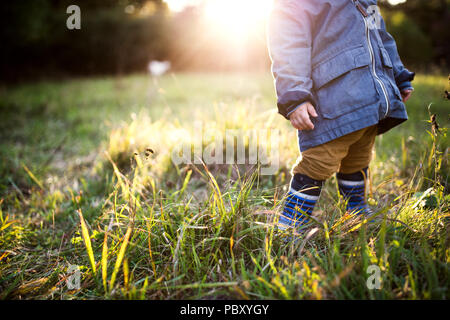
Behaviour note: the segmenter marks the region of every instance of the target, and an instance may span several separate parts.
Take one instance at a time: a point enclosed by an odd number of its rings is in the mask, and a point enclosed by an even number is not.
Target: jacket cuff
[[[411,82],[412,81],[414,80],[415,74],[416,73],[412,72],[405,68],[404,70],[397,75],[395,79],[397,85],[400,90],[401,91],[412,87]]]
[[[414,88],[412,86],[411,82],[407,81],[404,82],[400,85],[398,87],[401,93],[402,92],[406,90],[414,90]]]
[[[305,101],[292,108],[287,114],[287,118],[290,119],[290,115],[296,110],[304,104],[310,101]]]
[[[304,91],[292,91],[285,94],[279,98],[277,104],[279,113],[284,116],[289,121],[289,115],[296,109],[301,105],[306,102],[310,102],[315,108],[317,104],[311,93]]]

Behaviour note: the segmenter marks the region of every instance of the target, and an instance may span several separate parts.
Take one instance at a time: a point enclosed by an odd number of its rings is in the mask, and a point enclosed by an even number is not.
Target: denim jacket
[[[318,118],[311,118],[316,128],[310,131],[299,131],[299,144],[302,151],[372,125],[378,125],[378,135],[408,119],[406,109],[403,103],[400,91],[410,88],[415,74],[405,68],[400,59],[395,42],[391,35],[386,31],[384,21],[379,13],[376,0],[274,0],[268,28],[268,43],[277,95],[277,102],[279,113],[288,119],[290,114],[307,100],[314,105],[318,114]]]

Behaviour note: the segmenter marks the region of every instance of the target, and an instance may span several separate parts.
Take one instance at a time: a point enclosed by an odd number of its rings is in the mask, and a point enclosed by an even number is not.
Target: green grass
[[[328,181],[315,214],[316,233],[295,243],[284,243],[272,226],[290,177],[288,172],[298,156],[296,133],[282,117],[276,114],[273,84],[269,74],[171,74],[157,80],[144,76],[97,79],[83,79],[58,83],[47,82],[0,89],[0,158],[0,299],[11,299],[448,299],[450,275],[449,222],[449,137],[445,134],[450,122],[448,102],[443,99],[443,91],[448,88],[447,78],[420,74],[415,82],[415,92],[407,107],[410,120],[377,139],[375,158],[371,165],[371,186],[369,200],[384,218],[378,225],[348,219],[336,191],[335,178]],[[192,143],[195,138],[178,133],[180,129],[193,130],[198,119],[208,125],[213,137],[229,129],[279,129],[281,133],[280,150],[280,169],[273,176],[261,176],[256,169],[248,166],[175,166],[170,160],[171,151],[179,142]],[[66,285],[69,264],[81,267],[81,289],[69,290]],[[369,290],[366,284],[370,264],[381,269],[381,289]],[[429,112],[435,115],[441,131],[433,135]]]

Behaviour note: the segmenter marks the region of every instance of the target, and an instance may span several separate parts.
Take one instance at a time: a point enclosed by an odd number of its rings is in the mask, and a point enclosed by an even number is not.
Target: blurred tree
[[[145,70],[148,60],[167,57],[167,5],[161,0],[86,0],[82,1],[64,0],[22,0],[20,1],[1,1],[0,6],[2,17],[0,24],[0,37],[2,41],[2,50],[0,50],[0,80],[22,79],[42,75],[117,73]],[[67,14],[65,9],[72,4],[77,4],[81,9],[81,30],[67,30],[66,25]]]
[[[431,40],[420,27],[403,12],[401,11],[395,11],[385,17],[387,22],[387,28],[396,40],[400,55],[404,63],[408,65],[415,65],[415,66],[428,64],[433,56],[433,50]]]
[[[264,66],[268,69],[268,60],[264,34],[251,36],[247,41],[231,46],[223,39],[212,32],[209,27],[202,24],[199,12],[189,7],[183,14],[169,15],[167,6],[163,0],[25,0],[7,1],[0,1],[0,36],[2,43],[0,54],[0,81],[19,80],[44,76],[106,74],[123,73],[146,70],[148,61],[155,59],[161,60],[170,59],[176,69],[230,70]],[[447,33],[450,28],[450,0],[408,0],[403,4],[392,6],[387,1],[379,0],[389,30],[397,41],[400,53],[405,63],[412,67],[437,65],[443,68],[450,66],[450,43],[447,39]],[[81,9],[81,30],[67,30],[66,25],[66,7],[76,3]]]
[[[450,29],[450,0],[408,0],[404,3],[394,6],[390,5],[385,1],[378,1],[383,8],[388,21],[388,29],[396,39],[399,45],[399,51],[409,63],[423,66],[425,65],[436,64],[444,68],[450,66],[450,43],[447,38],[447,34]]]

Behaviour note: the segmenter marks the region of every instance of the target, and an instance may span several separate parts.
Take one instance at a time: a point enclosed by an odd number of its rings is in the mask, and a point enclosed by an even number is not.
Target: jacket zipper
[[[368,17],[368,13],[366,11],[359,2],[358,0],[353,0],[352,2],[354,3],[356,7],[359,11],[362,14],[365,25],[365,31],[370,55],[372,64],[372,72],[375,79],[379,84],[381,86],[386,103],[386,108],[385,117],[386,117],[388,113],[390,108],[390,104],[385,85],[376,73],[376,68],[373,49],[370,37],[370,32],[368,24],[366,20],[366,17]]]

